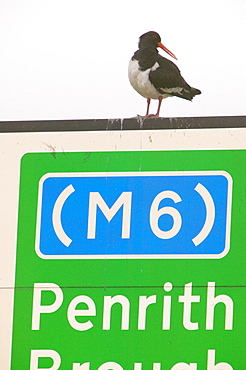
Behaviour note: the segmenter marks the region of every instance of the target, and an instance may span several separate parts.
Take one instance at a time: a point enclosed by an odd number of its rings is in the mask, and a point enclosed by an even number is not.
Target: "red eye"
[[[152,35],[153,38],[157,38],[157,35]]]

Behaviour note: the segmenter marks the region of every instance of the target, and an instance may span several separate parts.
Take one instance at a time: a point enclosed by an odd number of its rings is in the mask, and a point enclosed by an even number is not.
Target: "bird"
[[[182,76],[178,67],[170,60],[160,55],[157,48],[160,48],[172,57],[177,60],[176,56],[162,44],[160,35],[154,31],[149,31],[140,36],[138,45],[139,49],[134,54],[129,62],[128,71],[128,75],[130,83],[135,90],[141,95],[147,99],[147,109],[145,117],[159,117],[162,100],[165,98],[174,96],[191,101],[195,96],[201,94],[200,90],[192,87],[186,82]],[[151,99],[159,99],[157,114],[149,114],[149,111]]]

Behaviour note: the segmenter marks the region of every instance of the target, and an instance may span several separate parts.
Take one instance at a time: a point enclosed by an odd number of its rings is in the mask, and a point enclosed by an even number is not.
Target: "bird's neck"
[[[153,67],[157,60],[158,52],[156,48],[150,47],[143,47],[145,48],[141,48],[135,53],[134,58],[138,60],[139,61],[139,65],[141,69],[141,70],[145,70],[149,68]]]

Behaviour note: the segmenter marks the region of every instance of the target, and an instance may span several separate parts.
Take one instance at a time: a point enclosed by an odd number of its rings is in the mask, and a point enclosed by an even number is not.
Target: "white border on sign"
[[[232,177],[228,172],[224,171],[148,171],[138,172],[132,171],[130,172],[82,172],[48,173],[42,176],[39,182],[38,197],[37,219],[36,224],[36,231],[35,250],[38,256],[43,259],[221,259],[228,254],[230,247],[230,235],[231,215],[232,193]],[[227,208],[226,221],[225,249],[219,254],[136,254],[119,254],[85,255],[81,254],[71,255],[45,255],[40,250],[40,242],[41,216],[42,198],[43,184],[46,179],[54,177],[128,177],[132,176],[136,177],[151,176],[185,176],[219,175],[223,176],[227,179],[228,183]]]

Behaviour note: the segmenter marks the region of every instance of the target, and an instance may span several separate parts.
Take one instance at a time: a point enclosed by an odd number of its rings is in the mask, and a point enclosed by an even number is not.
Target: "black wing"
[[[200,90],[193,88],[189,85],[187,83],[181,75],[180,71],[176,65],[171,61],[159,55],[158,55],[157,59],[157,63],[161,66],[155,70],[150,72],[149,78],[151,82],[155,87],[160,94],[164,94],[166,93],[175,96],[190,100],[196,95],[201,93]]]

